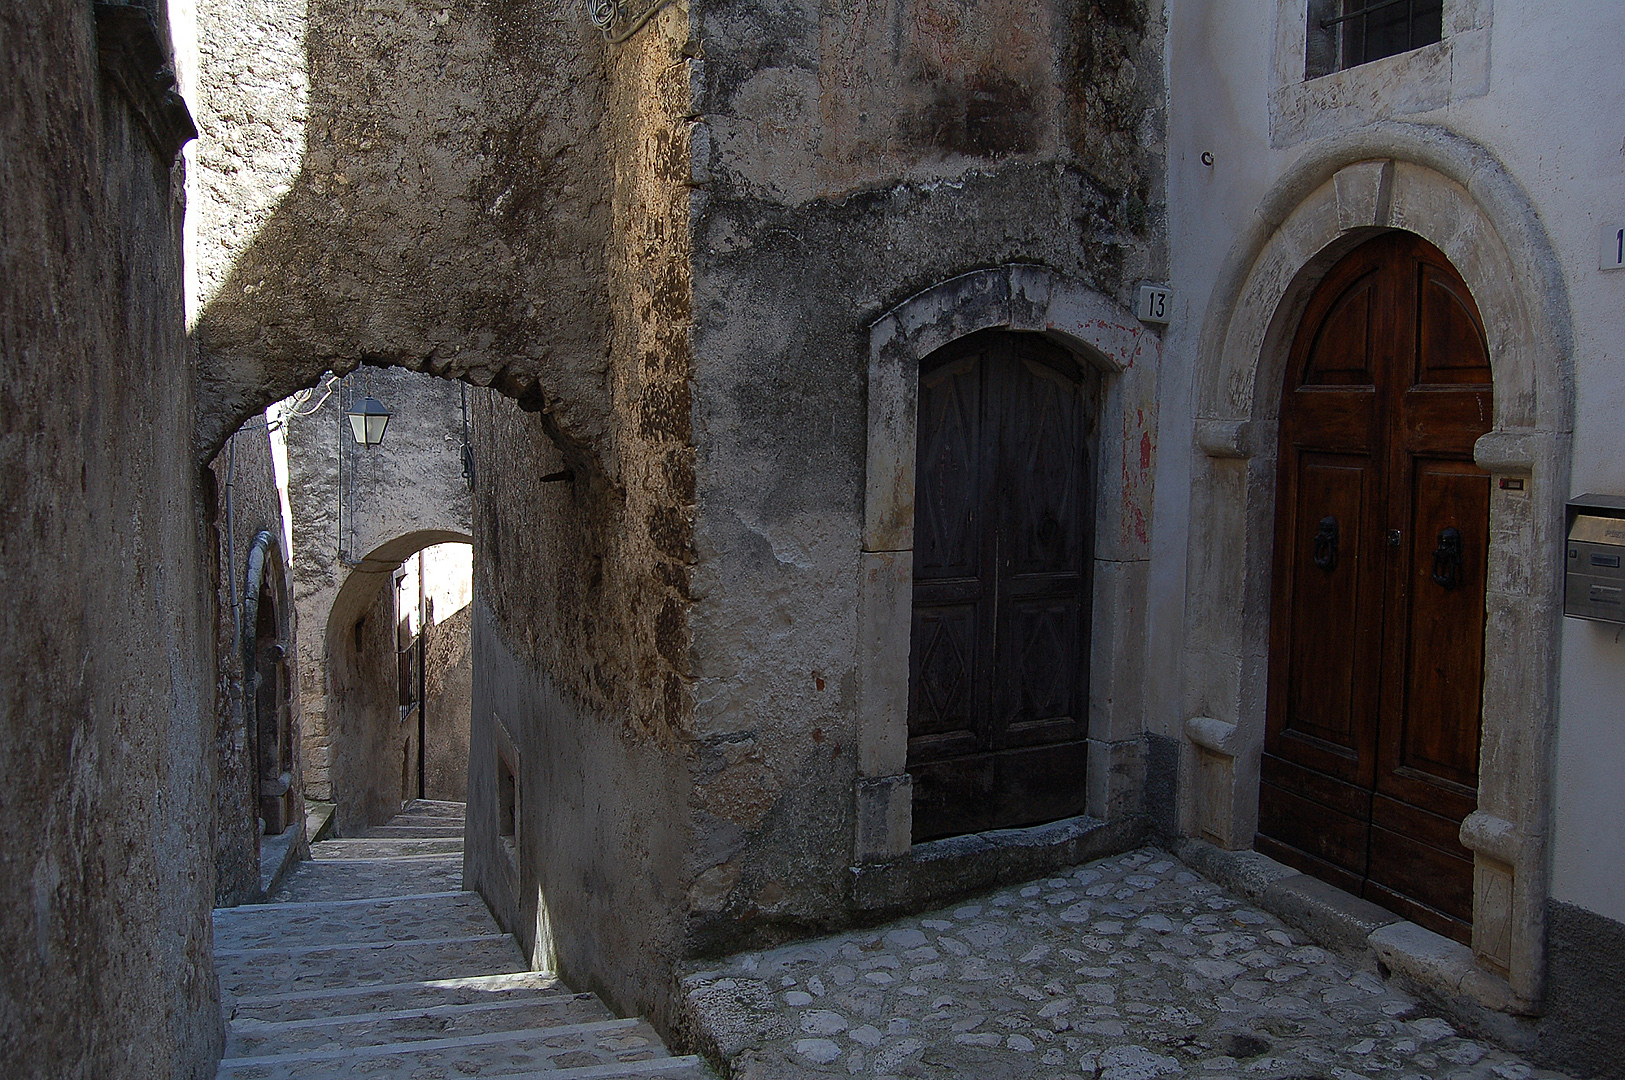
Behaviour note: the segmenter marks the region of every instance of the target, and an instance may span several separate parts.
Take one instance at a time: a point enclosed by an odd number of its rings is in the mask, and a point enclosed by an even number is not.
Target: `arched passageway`
[[[469,704],[472,684],[469,630],[472,560],[471,537],[426,529],[381,545],[351,569],[333,602],[326,621],[325,652],[326,700],[324,794],[334,802],[339,832],[384,823],[412,798],[461,800],[466,794]]]

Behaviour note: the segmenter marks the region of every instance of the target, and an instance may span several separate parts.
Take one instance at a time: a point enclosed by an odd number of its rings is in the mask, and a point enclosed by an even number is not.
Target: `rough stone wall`
[[[580,7],[533,0],[384,0],[225,0],[199,6],[199,149],[200,230],[220,256],[206,273],[197,333],[205,358],[199,440],[211,446],[251,413],[315,381],[326,370],[346,372],[363,362],[395,365],[492,386],[550,414],[579,447],[591,446],[606,430],[608,407],[603,258],[608,184],[602,140],[601,48],[583,34]]]
[[[0,1056],[10,1077],[210,1077],[223,1040],[211,951],[214,686],[213,614],[204,486],[189,435],[197,379],[187,357],[182,306],[180,181],[127,102],[99,70],[93,6],[73,0],[0,6],[0,49],[11,81],[0,126],[0,347],[0,590],[0,825],[7,838],[0,859]]]
[[[258,900],[260,889],[258,780],[249,725],[254,716],[252,673],[244,668],[243,621],[251,586],[247,573],[254,537],[263,530],[270,531],[277,554],[268,563],[263,579],[270,586],[285,633],[290,678],[298,679],[292,600],[281,552],[284,535],[280,502],[265,424],[260,418],[234,433],[209,466],[217,496],[214,563],[219,569],[216,603],[216,653],[218,660],[215,719],[215,747],[217,757],[215,839],[215,906],[229,906]],[[290,696],[297,733],[299,693],[295,685]],[[299,772],[298,740],[295,736],[295,775]],[[302,814],[295,813],[294,823],[302,823]]]
[[[349,375],[318,409],[319,391],[300,407],[311,415],[287,415],[289,502],[293,520],[293,580],[301,630],[299,641],[307,792],[316,799],[337,799],[329,771],[336,728],[344,722],[332,713],[328,631],[330,624],[347,629],[371,600],[374,589],[402,560],[425,545],[471,535],[471,500],[462,471],[462,417],[459,385],[398,369],[369,370]],[[370,394],[394,411],[381,446],[365,447],[355,444],[342,411],[354,400]]]
[[[977,268],[1015,262],[1043,264],[1129,307],[1134,282],[1165,272],[1161,201],[1161,14],[1148,4],[895,0],[879,8],[791,1],[770,6],[707,2],[698,17],[706,56],[702,106],[712,149],[694,224],[694,435],[698,496],[692,621],[700,769],[695,788],[697,884],[690,896],[686,948],[704,955],[802,933],[847,919],[855,763],[855,634],[867,419],[868,323],[917,290]]]
[[[444,620],[429,624],[425,656],[425,795],[429,799],[466,801],[473,671],[471,641],[472,607],[465,606]]]
[[[687,11],[680,5],[664,9],[640,35],[607,50],[608,151],[615,167],[605,259],[608,272],[611,416],[603,446],[584,458],[559,434],[556,416],[534,417],[491,395],[477,413],[475,692],[471,754],[469,877],[531,946],[535,962],[555,964],[570,977],[605,994],[617,1007],[669,1020],[671,972],[681,949],[680,911],[689,885],[690,660],[687,624],[692,537],[690,286],[694,50]],[[522,803],[518,868],[510,869],[496,840],[496,769],[503,742],[517,758]],[[605,50],[579,14],[564,42],[589,54]],[[539,485],[537,479],[568,464],[575,474],[569,484]]]

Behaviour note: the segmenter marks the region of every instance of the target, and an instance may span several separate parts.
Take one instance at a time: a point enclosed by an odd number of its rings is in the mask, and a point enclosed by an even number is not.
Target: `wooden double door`
[[[910,673],[908,767],[914,786],[914,840],[1051,821],[1082,812],[1085,801],[1085,751],[1095,475],[1093,446],[1100,377],[1053,344],[1036,336],[986,331],[947,346],[921,364],[917,449],[913,608]]]
[[[1481,320],[1464,282],[1439,251],[1411,233],[1388,233],[1365,243],[1337,264],[1312,296],[1292,347],[1281,408],[1266,744],[1262,765],[1258,849],[1459,940],[1469,939],[1472,913],[1472,857],[1457,838],[1461,822],[1476,806],[1484,654],[1485,586],[1490,478],[1473,464],[1473,442],[1492,426],[1492,380]]]

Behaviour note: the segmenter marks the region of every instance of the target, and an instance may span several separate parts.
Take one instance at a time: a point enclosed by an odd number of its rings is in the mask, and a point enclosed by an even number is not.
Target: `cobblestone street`
[[[1460,1033],[1418,1001],[1389,987],[1374,971],[1359,970],[1156,849],[1147,848],[884,927],[732,958],[718,969],[693,972],[683,984],[692,1016],[741,1080],[778,1080],[801,1076],[960,1077],[966,1080],[1140,1080],[1183,1075],[1206,1078],[1515,1080],[1562,1077]]]

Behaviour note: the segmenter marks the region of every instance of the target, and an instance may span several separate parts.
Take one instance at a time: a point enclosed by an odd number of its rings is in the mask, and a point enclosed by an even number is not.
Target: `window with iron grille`
[[[1306,64],[1306,77],[1313,77],[1356,66],[1439,42],[1442,37],[1444,0],[1310,0]]]

